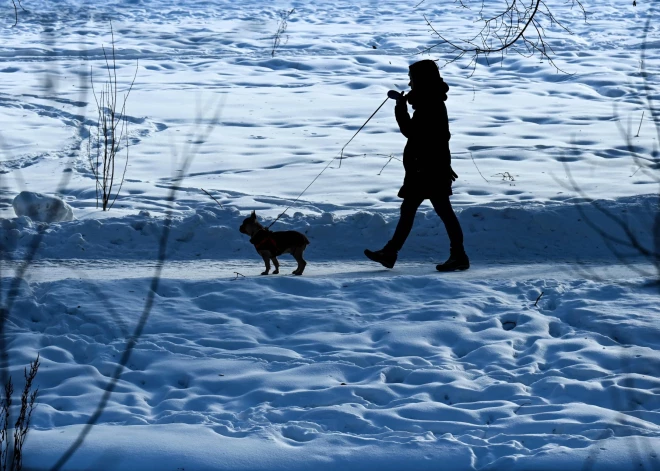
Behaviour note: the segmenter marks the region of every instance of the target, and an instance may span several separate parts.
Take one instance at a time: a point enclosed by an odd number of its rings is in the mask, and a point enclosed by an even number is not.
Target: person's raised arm
[[[410,138],[412,134],[413,130],[412,121],[410,116],[408,112],[407,103],[407,98],[403,93],[400,98],[396,100],[395,111],[395,116],[401,132],[406,138]]]

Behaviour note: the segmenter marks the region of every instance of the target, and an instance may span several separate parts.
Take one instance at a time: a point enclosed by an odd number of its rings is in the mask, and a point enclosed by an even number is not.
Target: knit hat
[[[447,98],[447,93],[449,87],[440,76],[439,69],[434,61],[427,59],[413,63],[409,67],[410,76],[414,84],[415,94],[424,95],[430,94],[435,95],[439,95],[444,102]]]

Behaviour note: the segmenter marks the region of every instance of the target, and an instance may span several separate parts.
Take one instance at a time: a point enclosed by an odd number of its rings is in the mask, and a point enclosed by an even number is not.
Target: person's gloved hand
[[[458,175],[454,172],[452,168],[450,166],[450,175],[452,182],[456,180],[458,177]]]

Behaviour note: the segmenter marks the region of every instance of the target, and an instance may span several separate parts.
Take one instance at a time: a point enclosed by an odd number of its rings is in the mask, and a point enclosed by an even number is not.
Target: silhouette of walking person
[[[449,146],[450,135],[447,111],[445,104],[449,87],[441,77],[437,66],[433,60],[421,60],[409,66],[410,87],[411,91],[407,94],[402,94],[396,99],[395,116],[401,132],[407,139],[403,154],[403,162],[405,173],[403,185],[397,195],[403,199],[400,210],[400,217],[393,236],[382,249],[375,251],[365,250],[366,257],[392,269],[403,246],[412,228],[417,210],[424,200],[429,199],[433,207],[445,226],[450,242],[450,257],[435,268],[440,271],[467,270],[470,265],[463,244],[463,232],[449,199],[452,194],[452,183],[457,176],[451,168],[451,156]],[[407,102],[411,105],[414,111],[413,116],[409,116]]]

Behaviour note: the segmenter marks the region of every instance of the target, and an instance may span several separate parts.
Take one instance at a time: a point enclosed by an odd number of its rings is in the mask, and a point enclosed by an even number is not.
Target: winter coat
[[[398,100],[395,109],[395,116],[401,132],[408,139],[403,154],[403,163],[405,171],[404,183],[397,195],[401,198],[415,197],[424,199],[451,195],[452,176],[450,151],[449,146],[450,135],[447,111],[444,101],[447,97],[446,93],[449,88],[439,75],[437,67],[432,61],[424,60],[410,66],[411,77],[414,82],[414,88],[404,99]],[[413,117],[409,115],[406,101],[410,103],[414,110]]]

